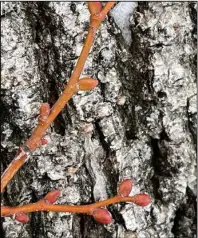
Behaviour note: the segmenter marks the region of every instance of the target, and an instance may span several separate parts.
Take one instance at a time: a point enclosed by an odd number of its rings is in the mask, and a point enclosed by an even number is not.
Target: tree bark
[[[8,185],[2,197],[2,204],[14,206],[37,201],[54,188],[62,191],[58,204],[86,204],[105,199],[117,193],[117,184],[125,178],[132,178],[134,182],[132,194],[144,191],[152,196],[152,204],[144,208],[129,204],[121,204],[109,206],[109,210],[112,214],[114,222],[107,226],[97,224],[90,216],[65,213],[39,212],[30,214],[30,222],[22,224],[9,217],[2,218],[2,235],[7,238],[67,238],[93,238],[97,237],[142,238],[158,237],[163,238],[196,237],[196,88],[196,2],[138,2],[129,20],[129,33],[133,42],[126,41],[112,14],[102,23],[82,74],[99,80],[99,86],[92,91],[79,93],[72,98],[47,132],[49,144],[36,150],[30,160],[25,164]],[[1,57],[2,70],[1,75],[2,97],[1,108],[2,136],[1,145],[2,171],[6,169],[16,153],[16,149],[28,138],[36,125],[40,104],[46,101],[52,106],[58,98],[70,76],[80,53],[88,29],[89,15],[86,2],[3,2],[1,9],[2,52]]]

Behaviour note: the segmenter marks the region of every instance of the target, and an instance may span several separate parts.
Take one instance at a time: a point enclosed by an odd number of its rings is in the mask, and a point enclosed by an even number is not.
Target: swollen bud
[[[60,195],[61,191],[59,190],[54,190],[50,192],[44,197],[45,201],[46,201],[50,204],[51,204],[55,203]]]
[[[106,210],[107,209],[101,208],[97,208],[93,213],[92,215],[95,220],[100,223],[104,224],[108,224],[112,222],[112,218],[111,213]]]
[[[47,120],[48,117],[50,113],[50,105],[47,103],[42,103],[40,109],[39,119],[40,121],[44,121]]]
[[[134,201],[132,202],[135,204],[141,206],[146,206],[150,204],[151,202],[151,198],[146,194],[137,194],[133,196]]]
[[[48,144],[48,140],[44,138],[41,139],[41,144],[44,145]]]
[[[91,90],[97,86],[98,85],[98,81],[94,79],[90,78],[83,78],[79,80],[78,85],[80,91],[84,91]]]
[[[119,184],[118,189],[118,194],[122,197],[128,197],[132,189],[133,184],[131,179],[127,179],[125,180]]]
[[[100,13],[102,9],[102,5],[101,2],[97,1],[95,2],[88,2],[88,8],[92,16],[92,14],[99,14]]]
[[[29,219],[28,215],[24,214],[26,213],[21,212],[20,213],[16,213],[14,217],[14,219],[20,222],[25,223],[29,221]]]

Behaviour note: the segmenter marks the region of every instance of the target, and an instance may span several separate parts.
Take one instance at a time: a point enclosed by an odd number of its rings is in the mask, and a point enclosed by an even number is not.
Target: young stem
[[[13,214],[15,214],[21,212],[28,213],[38,211],[46,211],[61,212],[80,213],[85,213],[91,215],[94,211],[95,209],[117,203],[124,202],[133,202],[135,198],[131,197],[121,197],[118,195],[111,198],[91,204],[87,205],[73,205],[75,206],[69,205],[63,205],[49,204],[48,205],[44,199],[39,201],[36,203],[29,204],[16,207],[12,207],[4,206],[1,209],[1,216],[7,216]]]
[[[1,182],[1,191],[2,193],[4,189],[8,183],[13,177],[20,168],[25,162],[27,155],[25,154],[26,155],[21,155],[19,159],[15,159],[18,157],[14,157],[16,158],[11,162],[9,166],[4,172],[2,175]]]
[[[103,9],[102,10],[100,14],[102,15],[102,21],[103,21],[105,17],[113,6],[114,6],[116,2],[114,1],[110,2],[107,2]]]

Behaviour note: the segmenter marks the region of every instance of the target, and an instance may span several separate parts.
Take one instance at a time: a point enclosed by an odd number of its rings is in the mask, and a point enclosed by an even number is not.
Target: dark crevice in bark
[[[33,212],[31,215],[30,226],[32,238],[37,238],[42,236],[40,235],[44,235],[43,232],[43,225],[41,212]]]
[[[189,98],[187,101],[187,112],[188,124],[188,128],[192,138],[194,146],[197,152],[197,112],[193,114],[189,112],[190,103],[189,102]]]
[[[121,79],[123,85],[122,90],[122,92],[123,94],[128,96],[128,100],[124,105],[120,106],[118,106],[118,110],[124,124],[126,140],[126,142],[130,142],[130,140],[134,140],[137,139],[137,120],[135,110],[135,105],[132,99],[131,98],[132,96],[130,88],[128,88],[128,85],[131,79],[130,77],[130,71],[129,73],[128,68],[130,67],[126,62],[124,66],[122,62],[120,62],[120,56],[118,55],[115,57],[117,58],[116,61],[119,62],[116,67],[118,69]],[[132,72],[131,72],[132,75],[134,73]]]
[[[101,89],[101,94],[102,96],[104,101],[107,101],[105,100],[106,98],[106,93],[105,95],[106,88],[106,84],[101,82],[100,83],[99,85]]]
[[[190,3],[189,4],[189,11],[191,19],[194,25],[194,27],[192,31],[192,38],[195,44],[195,48],[196,47],[197,41],[196,34],[197,36],[197,11],[196,11],[197,9],[195,8],[195,4],[197,4],[196,2],[192,2]],[[195,74],[197,74],[197,72],[196,68],[197,64],[196,63],[194,70],[195,68]]]
[[[68,122],[68,121],[66,122],[63,117],[61,113],[60,113],[54,121],[53,124],[54,129],[56,133],[61,135],[64,136],[65,134],[66,125]],[[54,81],[52,81],[48,83],[49,91],[48,89],[49,94],[49,97],[48,102],[50,105],[51,108],[55,103],[59,97],[56,87],[56,82]],[[65,108],[62,110],[68,111],[67,109],[65,110]],[[68,114],[68,112],[67,111],[67,116]]]
[[[151,162],[154,170],[154,174],[151,180],[153,187],[153,192],[156,200],[162,200],[162,195],[160,191],[159,193],[160,182],[160,178],[165,177],[170,178],[176,176],[179,172],[179,170],[182,165],[178,157],[178,162],[173,166],[168,160],[167,154],[168,150],[165,145],[164,141],[170,142],[170,140],[168,136],[165,131],[164,129],[160,134],[160,139],[157,139],[151,138],[150,144],[152,151],[152,158]]]
[[[138,139],[137,134],[138,130],[137,121],[135,110],[135,106],[132,104],[128,104],[118,108],[119,111],[123,121],[126,126],[125,127],[125,132],[126,142],[129,142],[129,144],[131,140],[135,140]]]
[[[107,192],[109,197],[114,196],[116,193],[117,195],[117,185],[119,181],[119,173],[114,168],[114,162],[112,158],[114,157],[112,152],[111,158],[110,156],[108,159],[106,159],[103,165],[103,171],[108,182],[106,185],[107,187]]]
[[[5,171],[5,170],[8,166],[11,161],[12,161],[14,157],[14,153],[12,153],[8,152],[8,149],[4,148],[1,146],[0,145],[1,153],[1,170],[2,172]]]
[[[152,162],[155,173],[156,176],[171,177],[175,176],[175,175],[180,171],[178,170],[180,166],[178,162],[178,166],[173,167],[169,161],[167,159],[167,148],[164,142],[165,140],[161,138],[159,140],[157,139],[151,138],[151,146],[153,154],[152,158]],[[162,136],[164,136],[164,133],[161,133]]]
[[[2,194],[1,197],[1,201],[9,206],[12,206],[12,203],[9,198],[7,191],[7,186],[4,190],[3,196]]]
[[[132,38],[132,43],[128,53],[130,53],[127,61],[123,62],[118,50],[118,54],[116,56],[116,67],[119,73],[122,84],[122,92],[127,98],[126,103],[118,108],[119,111],[126,130],[125,133],[127,143],[133,140],[138,139],[137,135],[140,125],[147,127],[147,121],[146,119],[152,111],[152,107],[158,105],[158,98],[154,93],[153,86],[153,82],[154,72],[153,67],[151,64],[151,60],[153,53],[147,41],[142,42],[141,39],[142,35],[149,34],[149,30],[146,32],[141,32],[141,28],[138,26],[139,22],[138,21],[139,15],[135,14],[134,18],[134,22],[131,26]],[[148,7],[148,3],[138,3],[138,11],[142,12]],[[118,40],[118,47],[122,52],[122,47]],[[137,106],[142,110],[136,111]]]
[[[196,237],[197,227],[196,228],[197,222],[197,216],[196,201],[196,197],[188,187],[187,188],[186,193],[186,197],[185,201],[181,204],[176,212],[176,214],[173,227],[172,229],[172,233],[173,233],[175,238],[191,237],[194,238]]]
[[[82,171],[84,175],[85,173],[86,175],[86,180],[85,182],[82,178],[79,182],[79,187],[82,188],[80,191],[81,196],[82,200],[81,199],[81,204],[87,204],[87,202],[83,202],[83,196],[85,195],[86,197],[89,196],[89,203],[94,203],[95,201],[93,193],[93,187],[94,179],[93,179],[87,166],[85,162],[82,166],[83,168],[84,166],[84,171]],[[91,187],[92,188],[90,193],[86,191],[88,190],[87,187]],[[81,177],[83,178],[83,174]]]
[[[91,216],[86,216],[85,223],[85,225],[84,238],[111,238],[112,236],[111,232],[110,232],[106,229],[104,225],[100,224],[95,222]]]
[[[60,17],[57,16],[53,9],[54,8],[49,7],[49,3],[46,2],[38,3],[26,3],[27,8],[26,10],[27,20],[32,29],[33,41],[37,44],[38,48],[34,48],[35,53],[35,57],[38,61],[38,65],[43,85],[43,89],[39,89],[43,96],[43,100],[48,102],[51,106],[56,102],[64,88],[65,81],[62,77],[61,71],[62,73],[63,71],[68,79],[74,66],[74,63],[65,59],[61,63],[61,47],[63,50],[67,49],[68,52],[72,52],[72,47],[60,41],[61,46],[60,48],[56,46],[56,38],[60,39],[63,34],[69,37],[71,36],[65,31],[62,23]],[[65,135],[65,130],[68,126],[71,121],[67,107],[65,107],[55,120],[53,123],[55,131],[59,134],[63,136]],[[37,11],[34,11],[36,7]],[[72,105],[70,103],[70,108]]]
[[[102,163],[103,165],[103,172],[108,181],[107,186],[107,191],[109,191],[109,196],[115,195],[117,192],[118,174],[115,170],[113,165],[113,161],[112,160],[115,155],[115,151],[113,151],[110,149],[110,145],[106,142],[105,137],[99,124],[99,120],[96,120],[95,123],[95,127],[97,134],[98,132],[99,139],[106,154],[104,159]]]
[[[1,226],[0,230],[1,236],[3,238],[5,238],[5,232],[3,228],[3,225],[4,219],[5,218],[1,217]]]
[[[76,3],[72,2],[70,5],[70,10],[74,13],[72,14],[76,14]]]
[[[162,195],[159,191],[160,184],[159,181],[160,172],[158,167],[160,164],[158,161],[160,155],[160,151],[158,145],[158,140],[156,139],[151,138],[151,145],[153,152],[152,161],[152,165],[154,169],[154,174],[152,178],[151,177],[151,181],[153,186],[153,193],[156,200],[162,200]]]
[[[187,101],[187,108],[188,124],[189,130],[192,136],[193,141],[196,149],[197,151],[197,113],[193,114],[189,113],[188,110],[190,105],[189,104],[190,97]],[[196,50],[197,40],[197,12],[194,5],[198,3],[192,2],[190,3],[189,4],[189,11],[191,19],[194,25],[194,27],[192,31],[192,39],[194,43],[195,50]],[[191,61],[190,65],[192,69],[192,71],[195,76],[195,81],[197,78],[197,53],[195,52],[189,60]]]
[[[83,238],[83,235],[81,235],[81,222],[84,222],[83,214],[81,218],[81,215],[74,214],[73,216],[72,227],[72,232],[73,238]]]
[[[1,171],[5,171],[5,170],[8,166],[9,165],[9,161],[12,161],[14,154],[15,153],[10,153],[9,154],[8,149],[4,148],[1,147]],[[9,193],[8,195],[7,188],[6,186],[2,195],[1,193],[1,202],[3,202],[5,204],[9,206],[12,206],[13,205],[12,198],[12,196],[11,198]],[[2,176],[2,173],[1,174]]]
[[[153,193],[155,198],[155,200],[162,200],[162,195],[160,191],[159,190],[160,185],[158,176],[154,174],[152,178],[151,179],[153,189]]]
[[[105,137],[99,124],[100,121],[98,120],[96,120],[94,124],[95,124],[95,129],[99,137],[99,139],[104,150],[106,154],[105,159],[108,158],[111,152],[110,147],[107,142],[106,143]]]
[[[120,206],[121,204],[121,208],[118,210],[116,206],[117,205],[112,205],[108,207],[108,209],[112,215],[112,216],[115,221],[115,223],[120,225],[124,227],[125,230],[127,230],[124,218],[123,217],[120,213],[120,209],[121,211],[124,205],[125,206],[124,202],[123,205],[121,202]]]
[[[85,238],[84,231],[85,233],[85,219],[86,219],[85,215],[82,214],[80,218],[80,234],[82,238]]]
[[[164,128],[163,129],[160,133],[159,135],[160,137],[161,142],[163,140],[169,142],[171,142],[170,138],[169,138],[167,133],[166,132]],[[162,116],[162,115],[161,114],[161,116]],[[161,117],[161,119],[162,119],[162,118]]]
[[[137,11],[138,12],[142,13],[146,10],[150,10],[149,6],[149,2],[138,2]]]
[[[26,128],[23,128],[23,132],[19,127],[16,123],[15,123],[13,119],[15,115],[16,111],[16,109],[19,107],[14,106],[14,101],[12,105],[8,105],[6,102],[6,98],[5,97],[5,102],[1,100],[0,101],[0,111],[1,113],[0,118],[1,128],[3,128],[4,124],[4,123],[8,123],[12,132],[11,136],[12,140],[15,144],[19,146],[24,139],[25,135],[26,137],[28,133],[29,134],[30,129]],[[1,139],[3,142],[3,137],[1,134]]]

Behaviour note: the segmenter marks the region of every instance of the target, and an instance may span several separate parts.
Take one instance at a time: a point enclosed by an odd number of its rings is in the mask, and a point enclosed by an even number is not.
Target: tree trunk
[[[90,216],[66,213],[38,212],[30,214],[30,221],[26,224],[19,223],[10,217],[2,218],[2,229],[5,238],[96,238],[151,238],[196,237],[196,67],[196,2],[138,2],[125,23],[116,18],[116,8],[119,13],[119,3],[101,26],[81,76],[90,76],[99,80],[99,86],[92,91],[79,93],[72,98],[46,133],[50,143],[36,150],[31,158],[20,170],[7,187],[2,198],[3,204],[13,206],[39,201],[47,192],[59,188],[62,192],[58,204],[87,204],[113,196],[117,193],[117,184],[125,178],[132,178],[134,182],[133,193],[145,192],[152,196],[152,204],[144,208],[128,203],[108,206],[115,222],[107,226],[97,224]],[[36,125],[40,104],[46,101],[52,106],[59,97],[75,66],[88,30],[89,14],[86,2],[4,2],[1,9],[2,51],[1,56],[2,70],[1,74],[2,86],[1,118],[2,122],[2,172],[13,159],[19,145],[29,138],[33,129]],[[124,4],[120,11],[124,20]]]

